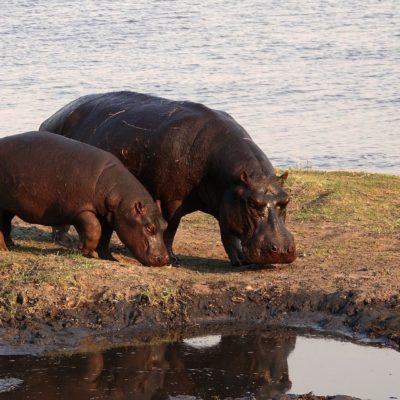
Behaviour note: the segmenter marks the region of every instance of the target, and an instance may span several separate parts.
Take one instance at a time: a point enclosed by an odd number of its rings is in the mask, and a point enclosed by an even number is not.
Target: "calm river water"
[[[246,0],[226,2],[210,0],[174,1],[124,0],[110,1],[11,0],[0,3],[0,136],[36,129],[42,121],[64,104],[83,94],[123,89],[135,90],[180,100],[191,99],[229,112],[244,126],[276,166],[377,171],[400,174],[400,2],[396,0],[286,0]]]
[[[346,394],[364,399],[385,400],[400,398],[400,353],[395,350],[364,346],[333,340],[301,336],[289,331],[255,331],[241,334],[219,335],[193,338],[174,343],[162,342],[69,356],[61,355],[35,357],[31,356],[0,356],[0,398],[6,400],[107,399],[162,400],[213,400],[217,399],[266,400],[283,393],[303,394],[312,391],[318,395]]]

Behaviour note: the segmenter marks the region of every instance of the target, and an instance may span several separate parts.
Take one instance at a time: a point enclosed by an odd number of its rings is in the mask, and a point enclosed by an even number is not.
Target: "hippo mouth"
[[[170,262],[168,253],[162,254],[154,253],[151,249],[150,244],[147,239],[146,241],[145,239],[144,249],[143,249],[141,254],[134,254],[134,257],[141,263],[145,266],[152,267],[158,267],[168,265]]]
[[[144,257],[137,257],[136,255],[137,260],[145,266],[150,267],[158,267],[167,265],[170,263],[168,255],[152,255],[146,254],[146,256]]]
[[[285,249],[279,248],[273,245],[259,249],[249,249],[243,246],[243,264],[286,264],[291,263],[297,258],[295,244],[289,246]]]

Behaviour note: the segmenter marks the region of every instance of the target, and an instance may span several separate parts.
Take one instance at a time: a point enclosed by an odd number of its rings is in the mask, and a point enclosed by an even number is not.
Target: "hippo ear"
[[[285,171],[280,177],[279,175],[279,180],[281,184],[282,187],[284,183],[288,177],[288,171]]]
[[[247,185],[248,186],[250,186],[250,179],[246,171],[242,171],[242,173],[240,175],[240,181]]]
[[[145,207],[140,201],[136,203],[135,202],[134,208],[137,215],[143,216],[145,212]]]

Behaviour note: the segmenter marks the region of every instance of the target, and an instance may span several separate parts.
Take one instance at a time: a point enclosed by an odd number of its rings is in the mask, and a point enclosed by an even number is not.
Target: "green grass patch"
[[[196,212],[194,213],[184,217],[182,221],[187,229],[191,230],[191,229],[195,230],[200,228],[201,229],[207,228],[210,224],[210,221],[212,221],[216,224],[218,223],[217,222],[214,217],[208,214],[200,212]]]
[[[29,254],[22,252],[16,246],[15,250],[4,253],[0,253],[0,275],[3,281],[12,286],[18,287],[26,283],[39,285],[45,283],[60,285],[68,284],[74,280],[74,274],[83,270],[88,270],[96,266],[96,260],[85,258],[76,251],[70,250],[61,255],[53,254]]]
[[[384,233],[391,233],[400,230],[400,176],[378,174],[347,172],[330,172],[293,170],[289,175],[287,187],[291,194],[291,203],[289,209],[292,219],[296,221],[313,222],[323,221],[361,224],[373,232]]]

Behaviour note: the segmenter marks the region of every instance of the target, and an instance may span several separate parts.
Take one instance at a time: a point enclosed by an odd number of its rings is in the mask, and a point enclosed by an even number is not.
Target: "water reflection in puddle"
[[[320,395],[346,394],[364,398],[379,399],[400,398],[400,353],[393,350],[361,346],[343,342],[295,335],[291,332],[254,332],[236,335],[216,335],[186,339],[181,342],[149,344],[108,350],[101,352],[68,356],[39,357],[27,356],[0,356],[0,388],[0,399],[54,399],[71,398],[75,400],[86,399],[116,399],[155,400],[180,398],[184,395],[199,399],[251,398],[266,399],[281,393],[305,393],[311,391]]]

